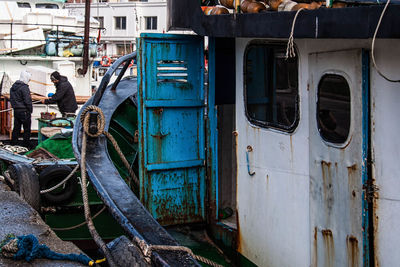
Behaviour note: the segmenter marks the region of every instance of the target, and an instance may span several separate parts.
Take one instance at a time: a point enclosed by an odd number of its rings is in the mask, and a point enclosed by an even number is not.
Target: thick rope
[[[120,157],[120,158],[125,166],[128,170],[130,177],[133,181],[138,188],[140,184],[138,179],[133,171],[133,170],[126,158],[122,152],[118,144],[114,138],[111,134],[105,131],[103,133],[111,142],[114,148],[117,152]]]
[[[104,114],[102,117],[103,119],[98,120],[98,129],[99,131],[95,134],[90,134],[88,129],[89,115],[88,111],[92,110],[99,109],[98,107],[94,106],[89,106],[81,113],[81,121],[83,121],[82,147],[81,150],[81,173],[82,183],[81,183],[83,203],[84,203],[84,213],[88,228],[96,244],[100,247],[108,261],[108,264],[112,267],[117,266],[114,262],[111,254],[108,248],[96,230],[93,221],[91,217],[89,204],[88,195],[86,184],[87,184],[86,173],[86,153],[87,139],[87,135],[91,136],[96,137],[100,135],[104,128]],[[100,113],[97,115],[101,117]]]
[[[86,107],[84,111],[82,113],[80,118],[83,126],[84,132],[91,137],[96,137],[100,136],[103,132],[105,127],[105,119],[104,115],[102,111],[99,107],[93,105],[89,105],[91,106]],[[89,125],[88,126],[89,120],[89,116],[87,116],[88,112],[90,112],[91,111],[96,111],[97,113],[97,132],[93,134],[90,133],[88,129]]]
[[[130,177],[138,188],[140,186],[139,181],[134,172],[132,168],[124,155],[121,150],[118,144],[112,135],[104,130],[105,126],[105,118],[101,108],[97,107],[98,106],[91,105],[86,108],[82,113],[81,117],[81,121],[83,125],[84,129],[88,129],[89,125],[88,126],[88,121],[82,120],[82,116],[89,117],[85,115],[90,111],[95,111],[98,113],[97,124],[97,132],[94,134],[90,134],[88,130],[84,130],[89,136],[93,137],[97,137],[103,134],[109,139],[112,144],[114,148],[118,154],[124,165],[127,169]]]
[[[59,231],[63,231],[72,230],[80,227],[88,223],[85,221],[81,223],[80,224],[68,227],[62,228],[50,228],[53,230]],[[106,209],[106,206],[103,206],[102,209],[97,212],[92,218],[93,220],[99,215]]]
[[[377,65],[375,61],[374,53],[374,49],[376,37],[377,33],[381,23],[382,19],[387,8],[390,2],[390,0],[388,0],[382,12],[380,17],[375,31],[373,36],[371,52],[372,61],[375,68],[379,75],[389,82],[400,82],[400,80],[391,79],[384,75],[380,70]]]
[[[24,260],[28,262],[38,259],[45,258],[53,260],[68,260],[82,263],[83,264],[91,266],[93,265],[94,261],[87,256],[83,254],[66,254],[58,253],[53,251],[47,246],[43,244],[39,244],[38,240],[33,234],[22,236],[17,237],[12,234],[8,234],[1,244],[0,247],[1,256],[9,258],[13,258],[15,260]]]
[[[144,256],[148,259],[150,259],[152,254],[153,250],[157,250],[176,251],[180,251],[185,252],[189,254],[195,259],[211,266],[216,267],[223,267],[223,265],[218,264],[204,257],[197,255],[194,254],[190,248],[184,246],[180,246],[158,245],[148,245],[145,241],[135,237],[134,240],[141,250]]]
[[[294,19],[292,23],[291,32],[288,40],[286,54],[285,59],[291,58],[296,56],[294,46],[294,36],[293,38],[294,33],[294,29],[296,20],[298,15],[300,11],[304,9],[305,8],[302,8],[298,9],[294,17]]]
[[[75,167],[67,177],[62,181],[58,184],[48,189],[42,190],[41,189],[40,194],[44,194],[52,191],[56,189],[62,185],[64,185],[73,175],[78,169],[79,168],[79,164],[78,163]]]

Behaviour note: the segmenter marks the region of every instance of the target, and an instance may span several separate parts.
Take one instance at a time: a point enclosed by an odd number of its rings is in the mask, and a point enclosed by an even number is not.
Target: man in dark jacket
[[[74,115],[78,107],[77,104],[73,88],[72,87],[68,80],[66,76],[61,76],[59,72],[55,71],[51,75],[50,77],[56,88],[56,93],[51,96],[50,98],[42,100],[42,103],[47,104],[52,104],[57,103],[58,108],[61,113],[63,117],[68,117],[66,116]]]
[[[12,107],[14,110],[14,127],[12,133],[12,144],[15,145],[17,144],[21,129],[22,124],[24,131],[23,136],[24,146],[30,148],[31,122],[31,114],[33,110],[31,96],[29,86],[28,84],[30,80],[31,76],[30,72],[22,71],[20,75],[20,79],[15,82],[12,86],[10,90],[10,100]]]

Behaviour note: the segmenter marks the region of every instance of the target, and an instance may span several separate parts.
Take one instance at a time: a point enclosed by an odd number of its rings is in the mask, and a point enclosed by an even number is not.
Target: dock
[[[7,234],[13,233],[17,236],[32,234],[38,238],[40,244],[45,244],[53,251],[64,254],[73,253],[79,254],[83,252],[71,242],[66,242],[57,237],[55,233],[50,228],[41,218],[39,214],[29,205],[15,192],[10,190],[8,186],[2,181],[0,181],[0,235],[0,239],[3,240]],[[0,257],[0,266],[13,266],[17,267],[24,266],[66,266],[85,266],[79,263],[71,261],[65,261],[42,259],[36,259],[29,263],[25,261],[17,261],[10,259]]]

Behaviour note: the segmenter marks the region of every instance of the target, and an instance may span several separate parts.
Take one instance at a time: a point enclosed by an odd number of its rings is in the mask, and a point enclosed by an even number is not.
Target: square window
[[[118,30],[125,30],[126,28],[126,17],[115,17],[115,29]]]
[[[298,104],[298,68],[297,57],[285,59],[286,49],[286,44],[254,42],[246,47],[244,63],[244,80],[246,115],[250,122],[256,125],[267,128],[274,128],[290,132],[294,130],[298,122],[299,113]]]
[[[148,30],[157,30],[157,17],[145,17],[145,29]]]

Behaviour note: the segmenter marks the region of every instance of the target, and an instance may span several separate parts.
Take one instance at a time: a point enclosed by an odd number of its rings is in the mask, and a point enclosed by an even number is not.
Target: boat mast
[[[81,69],[78,69],[78,73],[81,75],[85,75],[87,73],[89,58],[89,36],[90,16],[90,6],[91,0],[86,0],[85,3],[85,18],[84,39],[83,58],[83,65]]]

